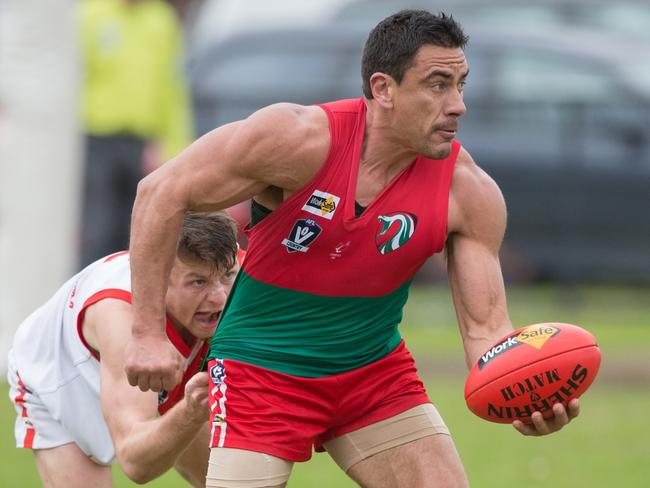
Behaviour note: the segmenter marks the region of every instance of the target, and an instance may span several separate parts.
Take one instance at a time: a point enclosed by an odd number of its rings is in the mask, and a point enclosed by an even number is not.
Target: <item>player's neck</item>
[[[417,151],[410,147],[409,141],[405,140],[400,136],[400,132],[385,113],[370,104],[367,109],[363,143],[362,147],[359,170],[382,177],[388,182],[414,161],[418,155]]]
[[[403,145],[400,141],[393,137],[390,131],[379,128],[366,128],[362,149],[359,167],[359,171],[374,175],[378,178],[383,178],[388,182],[414,161],[418,155],[415,151]]]

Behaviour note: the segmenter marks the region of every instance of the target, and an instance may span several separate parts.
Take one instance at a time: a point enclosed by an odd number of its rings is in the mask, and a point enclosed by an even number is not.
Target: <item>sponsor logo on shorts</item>
[[[414,233],[417,225],[417,218],[414,214],[406,212],[387,214],[378,216],[379,223],[376,232],[375,243],[378,250],[382,255],[395,251],[406,244],[410,240]]]
[[[324,192],[317,190],[315,190],[302,208],[303,210],[326,219],[330,220],[332,219],[340,201],[340,197]]]
[[[294,252],[298,251],[303,253],[309,251],[309,246],[318,236],[322,230],[313,219],[301,219],[296,221],[288,237],[282,240],[282,244],[287,247],[287,252]]]
[[[481,369],[494,359],[515,347],[524,344],[540,349],[552,337],[559,333],[560,329],[551,325],[543,324],[545,325],[534,325],[527,327],[516,335],[508,337],[498,344],[494,346],[478,359],[478,368]]]
[[[210,369],[209,373],[212,381],[214,385],[219,385],[223,383],[225,376],[225,368],[222,360],[218,359],[214,365]]]

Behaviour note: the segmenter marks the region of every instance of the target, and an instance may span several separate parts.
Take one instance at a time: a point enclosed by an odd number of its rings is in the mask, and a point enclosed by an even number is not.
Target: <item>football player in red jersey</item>
[[[462,94],[469,71],[463,48],[469,38],[451,16],[407,9],[382,20],[369,34],[362,60],[363,97],[312,106],[278,104],[263,108],[246,119],[214,129],[140,183],[133,216],[131,247],[135,297],[133,338],[127,349],[127,373],[131,384],[144,389],[168,388],[179,380],[177,354],[162,334],[162,301],[182,213],[186,209],[221,209],[252,197],[254,221],[250,229],[247,258],[210,347],[212,448],[207,487],[285,486],[294,462],[308,460],[313,446],[326,449],[347,474],[364,487],[465,487],[468,483],[459,456],[443,422],[427,396],[397,328],[413,274],[432,253],[447,251],[448,275],[468,366],[511,329],[498,254],[506,227],[506,207],[499,188],[455,139],[465,107]],[[541,435],[557,431],[579,413],[578,400],[568,406],[555,405],[553,417],[546,420],[536,411],[530,425],[514,422],[522,434]],[[144,350],[156,352],[153,356],[138,354]]]

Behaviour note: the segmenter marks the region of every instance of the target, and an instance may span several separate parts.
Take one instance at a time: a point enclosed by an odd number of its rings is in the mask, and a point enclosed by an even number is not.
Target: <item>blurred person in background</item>
[[[224,212],[189,213],[185,216],[172,273],[172,283],[166,296],[166,334],[183,357],[183,381],[174,389],[158,393],[144,392],[130,386],[124,372],[124,347],[130,336],[132,319],[129,256],[126,251],[113,254],[88,266],[64,284],[49,301],[28,317],[17,330],[9,356],[10,397],[16,409],[15,435],[17,447],[33,449],[39,474],[45,486],[52,488],[104,488],[112,486],[110,465],[116,459],[128,477],[139,483],[148,482],[174,466],[194,487],[204,486],[209,452],[207,373],[198,371],[207,352],[207,341],[212,335],[239,267],[234,223]]]
[[[86,135],[86,157],[81,232],[81,265],[86,265],[113,250],[127,248],[131,210],[138,180],[177,153],[191,141],[192,131],[190,100],[183,70],[181,28],[174,9],[162,0],[83,0],[78,3],[83,62],[84,82],[82,101],[82,122]]]
[[[466,487],[469,483],[449,431],[425,390],[398,329],[414,274],[431,255],[446,251],[448,274],[467,365],[471,367],[497,340],[512,330],[498,254],[506,228],[506,206],[499,188],[455,138],[465,109],[463,91],[469,68],[463,51],[468,38],[453,17],[408,9],[384,19],[367,36],[362,62],[363,97],[315,105],[277,104],[261,109],[246,119],[214,129],[140,183],[133,213],[131,239],[134,321],[132,339],[125,352],[128,381],[144,390],[168,388],[180,380],[180,359],[165,337],[162,304],[182,214],[188,209],[224,208],[253,197],[248,253],[212,342],[209,357],[212,450],[206,483],[207,487],[285,487],[294,462],[308,461],[314,448],[326,451],[348,475],[363,487]],[[516,419],[512,425],[523,435],[546,435],[561,429],[580,412],[577,398],[567,405],[555,404],[550,419],[535,411],[526,424]]]

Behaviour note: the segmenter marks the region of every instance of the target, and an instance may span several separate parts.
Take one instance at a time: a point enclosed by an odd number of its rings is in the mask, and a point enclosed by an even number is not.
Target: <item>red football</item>
[[[559,323],[541,323],[520,328],[508,334],[482,355],[469,373],[465,387],[465,398],[470,411],[486,420],[499,423],[511,423],[515,418],[529,423],[533,411],[539,411],[546,417],[552,416],[552,405],[559,402],[566,405],[572,399],[581,396],[588,388],[596,377],[601,361],[601,354],[595,338],[587,331],[575,325]]]

